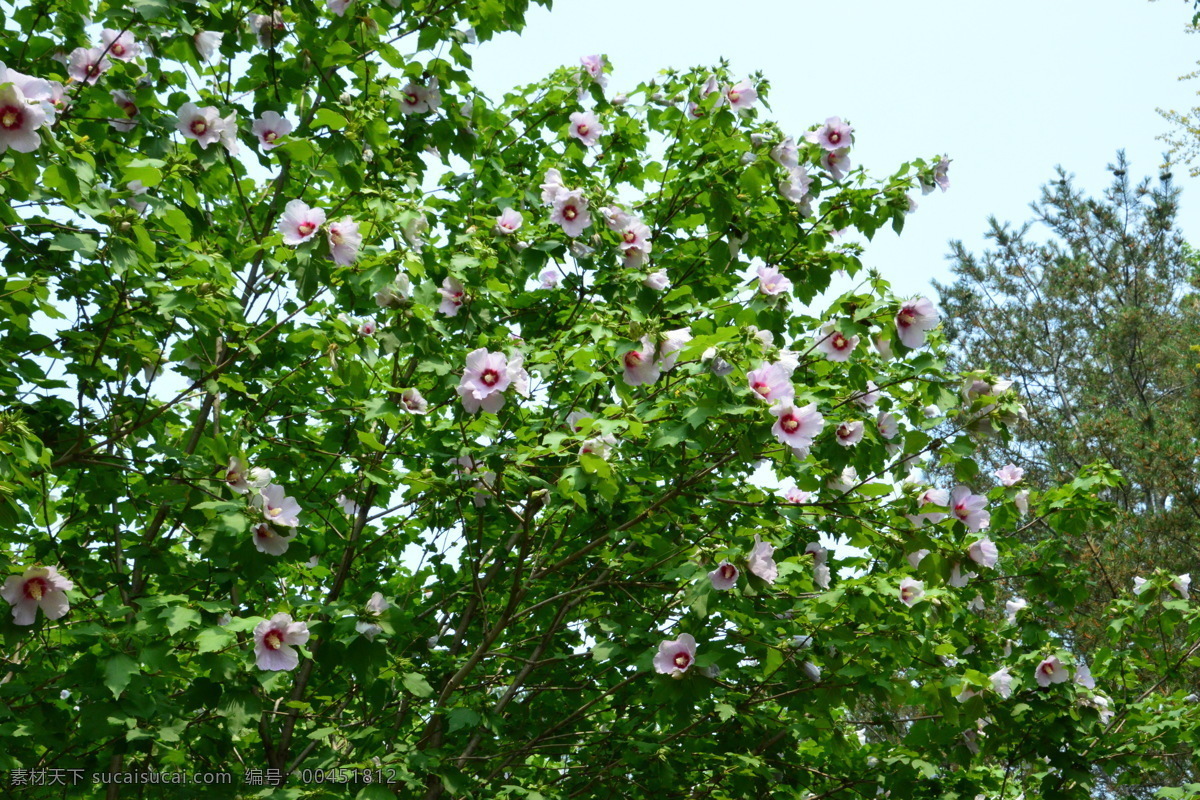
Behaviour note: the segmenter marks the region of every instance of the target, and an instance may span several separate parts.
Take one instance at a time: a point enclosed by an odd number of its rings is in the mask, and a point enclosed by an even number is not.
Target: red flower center
[[[630,230],[631,231],[625,231],[622,236],[623,240],[627,243],[632,244],[637,241],[637,235],[634,231]]]
[[[26,581],[24,589],[24,593],[26,597],[36,601],[40,600],[49,588],[47,581],[44,578],[35,576]]]
[[[839,350],[844,349],[847,345],[847,339],[840,333],[835,333],[832,339],[832,343],[835,348]]]
[[[674,657],[673,662],[676,667],[680,669],[685,669],[691,664],[691,658],[689,654],[685,652],[679,652]]]
[[[740,92],[731,89],[728,94],[729,99],[733,103],[737,103],[740,99]]]
[[[138,115],[139,111],[135,103],[130,102],[122,104],[122,106],[125,112],[126,116],[132,118]]]
[[[631,350],[624,355],[624,363],[627,369],[633,369],[641,365],[643,360],[642,354],[636,350]]]
[[[480,379],[484,384],[490,387],[496,385],[499,381],[500,377],[498,372],[494,369],[485,369],[480,378]]]
[[[330,231],[330,240],[333,245],[342,245],[344,242],[344,237],[338,228],[332,228]]]
[[[269,131],[264,132],[263,137],[264,141],[269,142],[274,142],[278,138],[278,134],[274,131],[267,130]]]
[[[590,127],[585,123],[577,125],[577,131],[581,137],[585,137],[589,134]]]
[[[837,434],[839,438],[848,438],[852,435],[852,431],[848,424],[844,423],[838,426]]]
[[[208,124],[203,118],[196,118],[189,125],[190,130],[194,135],[199,136],[203,135],[208,130]]]
[[[299,224],[297,230],[303,236],[307,236],[315,230],[316,225],[310,221],[306,221]]]
[[[787,433],[793,433],[799,429],[800,423],[793,415],[789,414],[780,418],[780,425],[783,431]]]
[[[753,390],[761,396],[765,398],[770,394],[770,387],[764,382],[757,382],[752,385]]]
[[[256,527],[255,532],[256,537],[260,539],[270,539],[273,535],[270,529],[270,527],[264,524]]]
[[[113,55],[118,57],[122,56],[126,53],[126,49],[123,45],[118,42],[114,42],[110,47],[110,51]]]
[[[726,580],[731,580],[736,577],[737,571],[735,567],[731,564],[724,564],[719,567],[719,573],[722,578]]]
[[[283,644],[283,633],[277,629],[271,629],[264,637],[264,643],[266,647],[272,650],[278,650]]]
[[[905,307],[903,307],[897,317],[897,323],[904,327],[908,327],[914,323],[916,315],[912,309]]]
[[[566,206],[563,211],[563,217],[568,220],[574,220],[578,215],[577,210],[572,206]]]
[[[828,134],[828,139],[831,143],[836,144],[840,142],[841,138],[841,134],[837,131],[833,131]]]
[[[413,106],[417,105],[420,101],[419,96],[414,92],[404,93],[404,99],[406,103]]]

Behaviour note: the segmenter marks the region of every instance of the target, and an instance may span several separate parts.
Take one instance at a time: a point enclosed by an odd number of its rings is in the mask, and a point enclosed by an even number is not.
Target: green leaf
[[[105,676],[104,682],[108,689],[113,693],[114,699],[118,699],[130,682],[132,675],[141,671],[138,663],[128,656],[123,654],[119,654],[109,659],[106,664],[104,672]]]
[[[402,679],[403,684],[410,692],[418,697],[425,698],[431,698],[436,692],[422,675],[418,673],[406,673]]]
[[[165,620],[168,632],[172,635],[177,634],[180,630],[197,625],[202,621],[199,613],[193,609],[181,606],[173,606],[162,612],[162,619]]]
[[[316,128],[326,126],[333,130],[340,130],[344,128],[348,125],[348,120],[340,114],[328,108],[318,109],[314,117],[312,127]]]
[[[212,627],[201,631],[195,638],[199,653],[213,652],[221,650],[233,644],[235,640],[234,634],[224,627]]]

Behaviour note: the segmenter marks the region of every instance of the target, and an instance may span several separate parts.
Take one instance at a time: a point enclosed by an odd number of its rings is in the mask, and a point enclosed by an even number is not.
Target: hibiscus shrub
[[[0,511],[4,593],[0,766],[25,783],[39,770],[232,772],[233,783],[205,787],[210,796],[345,797],[347,772],[359,797],[569,797],[954,796],[1086,796],[1101,759],[1134,777],[1146,765],[1133,746],[1180,747],[1195,716],[1145,679],[1193,655],[1148,656],[1149,619],[1194,631],[1200,624],[1187,604],[1124,601],[1109,653],[1087,670],[1058,631],[1084,588],[1051,545],[1025,546],[1028,530],[1083,529],[1107,518],[1100,492],[1118,479],[1103,468],[1041,498],[1022,491],[1019,474],[981,475],[971,456],[978,436],[1003,435],[1020,406],[1012,389],[982,373],[965,379],[945,371],[936,308],[911,285],[894,291],[839,235],[902,227],[916,188],[949,187],[946,158],[915,159],[881,182],[851,165],[854,128],[836,117],[789,135],[764,116],[768,83],[717,68],[668,73],[618,94],[602,56],[590,56],[494,103],[471,87],[469,44],[521,26],[525,1],[333,0],[279,7],[139,2],[21,4],[5,18],[0,75],[0,163],[5,281],[0,297]],[[953,470],[952,486],[924,484],[918,468],[934,461]],[[76,796],[128,797],[126,787],[86,783]],[[1149,691],[1117,695],[1131,675]],[[826,294],[840,272],[853,289]],[[1169,706],[1173,728],[1148,721]]]

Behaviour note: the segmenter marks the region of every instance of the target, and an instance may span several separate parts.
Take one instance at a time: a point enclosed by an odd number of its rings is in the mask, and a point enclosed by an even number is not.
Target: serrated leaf
[[[104,681],[107,688],[113,693],[114,699],[118,699],[130,682],[132,675],[141,671],[138,663],[128,656],[123,654],[119,654],[109,659],[106,664],[104,672],[105,676]]]
[[[425,698],[432,697],[435,693],[433,688],[421,674],[417,673],[406,673],[402,679],[403,684],[410,692],[418,697]]]

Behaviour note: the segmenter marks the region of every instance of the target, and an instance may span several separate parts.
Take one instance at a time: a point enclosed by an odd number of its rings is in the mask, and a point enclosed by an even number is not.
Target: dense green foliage
[[[814,180],[804,203],[783,196],[782,132],[762,114],[769,85],[755,77],[760,106],[734,111],[726,67],[669,73],[618,94],[575,65],[493,102],[472,89],[467,39],[521,26],[524,1],[352,3],[341,14],[306,1],[280,9],[282,26],[257,42],[240,4],[32,2],[4,9],[0,60],[17,72],[66,83],[66,95],[33,151],[0,153],[0,218],[5,276],[0,305],[0,564],[20,588],[38,563],[72,581],[65,616],[38,605],[32,626],[14,616],[47,594],[0,606],[0,768],[16,770],[233,772],[235,783],[204,788],[211,797],[648,798],[1087,796],[1099,767],[1141,781],[1142,767],[1189,745],[1199,720],[1182,692],[1162,687],[1194,654],[1158,643],[1200,639],[1200,616],[1156,575],[1153,590],[1112,603],[1111,645],[1092,652],[1093,691],[1061,635],[1090,590],[1086,573],[1070,570],[1072,538],[1115,517],[1102,493],[1119,479],[1103,465],[1035,494],[1023,516],[1016,487],[995,486],[974,456],[982,429],[1004,438],[1021,405],[1014,391],[965,397],[937,330],[916,350],[899,343],[901,299],[835,232],[903,226],[910,190],[936,181],[938,159],[914,159],[880,181],[858,169],[835,181],[816,142],[800,141],[796,156]],[[826,423],[809,448],[782,445],[769,406],[750,391],[746,375],[763,361],[791,363],[796,407],[815,404]],[[991,525],[913,521],[924,486],[910,468],[932,460],[986,499]],[[463,408],[468,353],[482,349],[525,363],[528,397],[513,383],[496,413]],[[53,54],[90,46],[88,17],[148,48],[89,83],[71,79]],[[268,620],[281,612],[310,629],[294,669],[263,670]],[[571,238],[542,198],[549,168],[590,203],[592,227]],[[619,205],[645,223],[651,250],[644,262],[621,255],[630,226],[611,231],[599,209]],[[687,633],[699,644],[674,677],[655,668],[655,650]],[[311,776],[333,768],[380,769],[392,784],[322,785]],[[250,131],[267,110],[292,118],[296,129],[269,151]],[[327,211],[328,223],[285,245],[294,200]],[[341,256],[334,221],[356,221],[364,239],[356,258]],[[596,147],[567,132],[586,107],[605,129]],[[754,268],[771,266],[795,284],[790,294],[761,292]],[[859,345],[842,361],[818,349],[828,327]],[[707,573],[726,559],[742,571],[734,589],[717,592]],[[792,500],[751,476],[760,466],[810,495]],[[233,121],[176,126],[189,101]],[[139,788],[87,784],[71,796],[141,797]],[[662,375],[634,386],[624,375],[637,360],[662,362]],[[223,32],[219,58],[202,62],[195,33]],[[968,561],[986,535],[1000,548],[995,570]],[[126,114],[112,90],[127,91],[138,109],[128,132],[109,124]],[[859,282],[842,296],[821,297],[838,269]],[[808,542],[838,543],[823,577]],[[763,568],[755,537],[776,547],[777,579]],[[864,425],[861,442],[838,442],[840,423]],[[496,227],[509,207],[524,217],[514,234]],[[1034,676],[1057,658],[1063,671],[1044,687]],[[279,497],[237,462],[272,473]],[[281,787],[251,784],[267,768],[285,777]],[[1067,535],[1029,544],[1031,524]],[[893,414],[900,433],[890,441],[878,413]],[[799,313],[791,299],[820,302],[820,314]],[[1018,594],[1030,608],[1004,612]]]

